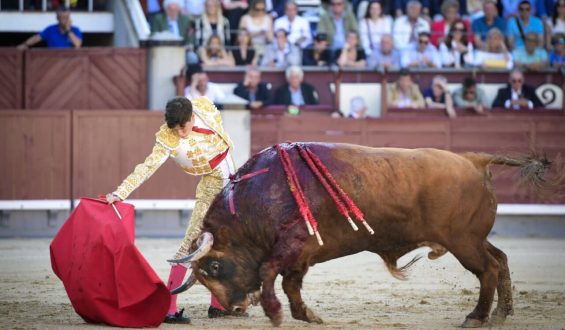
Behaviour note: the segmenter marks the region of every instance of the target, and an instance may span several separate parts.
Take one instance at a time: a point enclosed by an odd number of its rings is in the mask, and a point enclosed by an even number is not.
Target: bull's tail
[[[405,265],[399,268],[397,266],[397,258],[390,258],[386,256],[381,256],[383,259],[388,270],[392,276],[399,280],[407,280],[407,273],[410,267],[412,266],[419,260],[424,256],[420,255],[417,255],[409,262]]]
[[[477,167],[486,169],[490,164],[519,167],[520,171],[520,184],[528,184],[534,188],[537,192],[542,194],[549,192],[554,193],[562,188],[565,181],[565,170],[561,164],[559,155],[555,160],[556,168],[556,173],[551,178],[547,178],[546,175],[552,166],[552,162],[544,155],[533,152],[527,155],[519,157],[513,157],[498,155],[494,155],[483,153],[465,153],[461,155],[473,162]]]

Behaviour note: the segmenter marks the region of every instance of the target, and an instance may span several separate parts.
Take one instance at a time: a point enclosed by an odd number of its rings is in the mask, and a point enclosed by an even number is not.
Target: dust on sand
[[[277,293],[283,305],[285,317],[281,328],[286,329],[414,329],[441,329],[458,327],[474,306],[478,296],[478,280],[461,266],[453,256],[448,254],[437,260],[420,260],[411,270],[408,281],[399,281],[390,276],[379,257],[370,253],[362,253],[314,266],[306,276],[302,292],[305,302],[325,321],[325,325],[313,325],[292,319],[278,278]],[[9,239],[0,241],[0,329],[102,329],[107,327],[87,324],[73,311],[62,284],[50,269],[49,240],[25,240]],[[508,318],[503,329],[564,329],[565,322],[565,240],[549,239],[516,239],[495,237],[490,240],[508,255],[512,279],[515,315]],[[192,329],[271,328],[260,307],[249,308],[249,317],[230,317],[211,320],[207,318],[209,294],[203,286],[197,285],[179,297],[179,306],[185,307],[192,320]],[[176,249],[179,239],[138,239],[138,247],[163,280],[167,278],[169,267],[165,261]],[[418,250],[401,259],[400,265],[410,260],[414,253],[425,253],[425,250]],[[186,326],[162,324],[163,329],[181,328]]]

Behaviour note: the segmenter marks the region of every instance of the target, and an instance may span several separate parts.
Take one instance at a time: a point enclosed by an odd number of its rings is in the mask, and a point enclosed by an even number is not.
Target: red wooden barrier
[[[0,111],[0,172],[2,176],[0,187],[0,200],[27,199],[69,199],[71,195],[71,113],[66,111],[48,111],[36,112],[16,110],[12,111]]]
[[[23,52],[14,48],[0,48],[0,110],[9,109],[21,109],[23,106],[23,89],[24,85],[23,76]]]

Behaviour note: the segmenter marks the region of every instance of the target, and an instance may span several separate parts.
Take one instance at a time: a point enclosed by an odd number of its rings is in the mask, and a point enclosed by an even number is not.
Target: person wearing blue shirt
[[[507,28],[508,41],[511,49],[515,49],[523,46],[525,37],[528,33],[533,32],[538,35],[540,44],[543,40],[544,34],[544,23],[539,19],[531,14],[532,6],[528,0],[523,0],[518,4],[519,16],[509,20]]]
[[[535,33],[531,32],[525,36],[525,46],[520,47],[515,49],[512,53],[515,65],[523,70],[532,71],[538,71],[545,70],[549,63],[548,54],[546,50],[538,46],[539,41],[538,37]]]
[[[70,18],[70,10],[67,8],[62,6],[57,11],[56,17],[57,17],[58,24],[54,24],[47,27],[40,33],[34,35],[18,46],[21,49],[25,49],[43,41],[47,42],[47,47],[52,48],[80,48],[82,44],[82,32],[75,26],[73,26]]]
[[[486,0],[483,5],[484,16],[477,19],[472,22],[472,31],[475,45],[477,49],[484,49],[486,45],[486,41],[488,32],[493,28],[497,28],[504,34],[506,30],[506,24],[505,20],[498,15],[497,4],[495,0]]]

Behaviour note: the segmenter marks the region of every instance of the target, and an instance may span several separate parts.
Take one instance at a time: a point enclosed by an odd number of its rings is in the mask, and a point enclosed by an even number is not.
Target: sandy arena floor
[[[306,302],[326,323],[322,326],[308,324],[291,318],[286,299],[278,282],[278,296],[284,304],[285,318],[282,329],[442,329],[458,327],[473,307],[478,297],[478,281],[449,254],[435,261],[423,259],[413,267],[408,281],[398,281],[390,276],[378,256],[367,252],[314,266],[304,280],[303,296]],[[102,329],[107,327],[87,325],[74,313],[61,282],[51,271],[48,248],[50,240],[15,240],[0,240],[0,329]],[[515,315],[506,320],[503,329],[565,329],[565,240],[492,238],[492,242],[508,254],[512,276]],[[209,295],[203,286],[198,285],[179,297],[180,305],[186,307],[193,321],[192,329],[225,329],[270,328],[270,323],[259,307],[252,307],[247,318],[231,317],[211,320],[207,318]],[[168,266],[165,260],[176,248],[179,240],[138,239],[137,245],[162,278],[168,275]],[[180,328],[184,326],[161,325],[163,329]],[[410,258],[404,257],[400,264]]]

